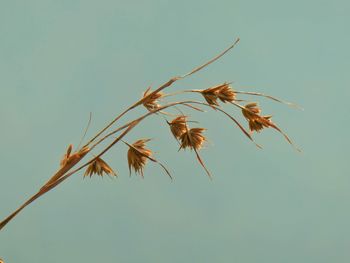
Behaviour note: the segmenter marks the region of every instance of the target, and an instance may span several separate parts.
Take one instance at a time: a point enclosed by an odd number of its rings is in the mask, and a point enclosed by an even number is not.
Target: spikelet
[[[160,162],[156,159],[152,157],[152,151],[148,149],[145,148],[147,142],[151,140],[149,139],[143,139],[136,141],[134,144],[130,144],[124,141],[123,141],[129,148],[127,156],[128,157],[128,161],[130,176],[131,174],[131,169],[132,169],[137,173],[144,177],[143,172],[144,167],[146,164],[147,160],[149,160],[157,164],[162,167],[162,168],[167,174],[170,178],[171,179],[173,179],[168,169]]]
[[[236,100],[236,94],[234,90],[230,87],[228,83],[223,83],[225,84],[222,84],[220,89],[218,90],[217,95],[220,100],[224,103],[228,102],[232,102]]]
[[[170,122],[167,122],[169,126],[172,133],[177,140],[179,140],[182,134],[183,135],[187,130],[187,118],[189,117],[182,115],[181,115],[177,117]]]
[[[99,176],[103,177],[104,174],[115,176],[117,176],[117,175],[109,165],[99,157],[90,163],[84,174],[84,177],[89,176],[90,178],[95,174]]]
[[[209,105],[212,105],[219,106],[218,99],[225,103],[234,101],[236,98],[234,90],[229,86],[229,83],[224,83],[219,85],[200,91],[200,92],[203,96]]]
[[[254,102],[255,103],[250,103],[244,106],[243,110],[242,108],[242,113],[245,118],[249,121],[250,120],[258,119],[261,112],[261,110],[258,106],[258,104]]]
[[[271,120],[272,116],[271,115],[265,116],[260,116],[261,110],[256,102],[250,103],[244,106],[242,110],[242,112],[243,116],[247,119],[249,126],[250,131],[253,132],[253,131],[260,132],[262,129],[270,127],[276,128],[275,127]]]
[[[217,100],[218,98],[217,94],[220,89],[221,89],[221,85],[219,85],[201,91],[201,93],[209,105],[212,105],[219,106],[219,104]]]
[[[260,132],[262,129],[270,127],[272,124],[271,120],[270,120],[272,116],[270,115],[266,116],[262,116],[259,118],[252,119],[248,120],[249,126],[250,131],[253,131]]]
[[[180,136],[180,140],[181,144],[180,149],[184,149],[188,148],[192,149],[197,150],[201,149],[203,144],[206,140],[206,138],[203,134],[203,132],[207,129],[201,128],[190,128],[192,129],[187,129],[185,133],[184,133]]]
[[[260,115],[261,111],[261,109],[259,108],[257,103],[249,103],[243,107],[242,112],[243,115],[247,120],[249,124],[249,128],[252,133],[254,131],[259,132],[265,128],[270,128],[270,127],[276,130],[283,135],[288,142],[298,151],[302,151],[294,145],[294,144],[285,132],[284,132],[274,123],[273,123],[271,119],[272,117],[271,115],[263,116]]]
[[[71,156],[72,148],[73,150],[73,146],[74,145],[70,144],[67,149],[66,153],[63,156],[60,162],[60,167],[62,167],[66,165],[68,161]]]
[[[199,154],[198,150],[200,150],[206,140],[206,138],[203,134],[203,132],[207,129],[201,128],[194,128],[188,129],[186,126],[186,132],[180,136],[180,142],[181,144],[179,150],[188,148],[194,151],[196,155],[197,159],[206,172],[210,179],[211,177],[212,179],[210,171],[207,168],[204,162]]]
[[[131,145],[127,145],[130,147],[129,148],[127,155],[129,170],[131,176],[131,171],[132,169],[143,177],[143,170],[146,164],[148,159],[152,156],[152,151],[146,148],[146,143],[151,140],[149,139],[140,139]]]
[[[150,95],[152,92],[150,88],[151,87],[147,88],[143,95],[143,98],[147,98],[143,100],[143,106],[150,111],[156,110],[160,108],[162,106],[157,102],[159,102],[159,98],[160,100],[163,96],[163,94],[162,92],[158,92],[152,95]],[[150,97],[147,97],[148,96]]]

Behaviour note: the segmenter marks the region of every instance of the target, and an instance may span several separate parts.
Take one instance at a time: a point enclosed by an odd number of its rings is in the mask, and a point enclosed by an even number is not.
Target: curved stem
[[[30,198],[21,206],[14,212],[4,220],[0,224],[0,230],[10,221],[22,210],[28,205],[41,196],[51,190],[69,177],[73,174],[82,169],[88,165],[93,161],[101,156],[106,152],[144,119],[154,113],[166,108],[181,104],[191,104],[191,101],[185,101],[179,102],[172,103],[150,112],[120,128],[110,133],[105,136],[92,146],[92,149],[101,142],[110,136],[118,131],[125,129],[121,135],[120,135],[98,155],[86,163],[82,165],[74,170],[69,172],[74,166],[78,164],[85,155],[80,158],[77,162],[70,166],[64,167],[64,169],[61,168],[38,192]],[[204,64],[194,69],[185,75],[173,77],[159,87],[157,89],[141,99],[125,110],[121,113],[103,128],[84,145],[81,150],[85,149],[101,135],[107,130],[122,117],[127,113],[141,104],[152,96],[166,88],[170,86],[175,82],[181,79],[183,79],[197,72],[206,67],[217,60],[225,54],[235,46],[239,41],[239,37],[233,44],[218,55],[213,58]],[[91,149],[86,152],[87,154]]]
[[[297,108],[298,109],[302,110],[304,109],[300,106],[294,103],[288,102],[272,96],[266,94],[255,92],[238,91],[234,90],[234,93],[248,95],[258,96],[267,98],[283,104],[285,104],[291,107]]]
[[[170,79],[155,90],[135,103],[124,111],[113,120],[105,127],[101,130],[91,139],[83,146],[87,146],[89,145],[94,141],[104,132],[109,128],[123,116],[131,110],[142,104],[145,101],[159,92],[170,86],[175,82],[179,80],[183,79],[197,72],[211,64],[220,58],[224,55],[229,51],[235,47],[235,46],[240,40],[238,37],[235,42],[233,44],[218,55],[213,58],[207,62],[189,72],[181,76],[176,76]]]

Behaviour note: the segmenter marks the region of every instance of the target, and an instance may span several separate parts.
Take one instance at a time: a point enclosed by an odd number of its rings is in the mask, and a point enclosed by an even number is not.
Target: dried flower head
[[[271,126],[272,124],[271,120],[270,120],[272,116],[270,115],[268,116],[262,116],[258,118],[248,120],[249,124],[249,127],[250,131],[254,131],[259,132],[264,128],[267,128]]]
[[[244,109],[242,109],[242,113],[243,115],[248,121],[251,120],[259,119],[259,114],[261,113],[261,109],[259,108],[257,103],[253,102],[255,103],[250,103],[244,106]]]
[[[203,132],[207,129],[201,128],[190,128],[192,129],[187,129],[185,133],[184,133],[180,136],[180,140],[181,144],[180,149],[184,149],[188,148],[196,150],[202,149],[201,148],[203,144],[206,140],[206,138],[203,134]]]
[[[163,93],[162,92],[158,92],[154,94],[150,95],[152,92],[150,88],[150,87],[144,92],[143,97],[143,98],[147,98],[143,101],[143,106],[150,111],[152,111],[160,108],[161,105],[158,103],[161,98],[163,97]]]
[[[259,132],[264,128],[267,128],[272,126],[273,124],[271,120],[270,120],[272,116],[271,115],[267,116],[260,116],[259,114],[261,113],[261,109],[259,108],[257,103],[250,103],[246,105],[245,106],[243,110],[242,108],[242,113],[247,120],[248,122],[250,131],[254,131]]]
[[[298,151],[302,151],[300,149],[295,146],[286,133],[285,133],[274,123],[273,123],[271,119],[272,117],[271,115],[263,116],[260,115],[261,111],[261,109],[259,108],[257,103],[248,103],[242,110],[242,112],[244,116],[247,120],[249,124],[249,128],[252,133],[254,131],[259,132],[265,128],[270,128],[270,127],[276,130],[283,135],[288,142]]]
[[[95,174],[99,175],[99,176],[103,177],[104,173],[108,175],[117,176],[117,175],[109,165],[99,157],[90,163],[87,169],[84,174],[84,178],[86,176],[90,176],[90,178]]]
[[[69,157],[70,158],[73,147],[73,146],[74,145],[70,144],[67,149],[66,153],[63,156],[60,162],[60,166],[62,167],[66,165],[68,161]]]
[[[236,100],[236,94],[234,90],[230,87],[229,83],[226,83],[222,84],[220,89],[218,90],[217,95],[220,100],[224,103],[228,102],[232,102]]]
[[[219,106],[219,103],[217,101],[218,97],[217,94],[220,89],[221,89],[221,85],[213,87],[212,87],[201,91],[201,93],[209,105],[212,105]]]
[[[127,155],[128,163],[130,174],[131,176],[131,170],[134,169],[135,173],[139,173],[143,178],[143,173],[144,165],[145,167],[147,161],[152,155],[152,151],[146,148],[146,143],[151,140],[149,139],[141,139],[130,145],[128,143],[129,149]]]
[[[187,116],[182,115],[177,117],[170,122],[167,122],[169,125],[172,133],[176,139],[180,139],[181,135],[183,135],[187,130]]]
[[[209,105],[212,105],[219,106],[218,99],[225,103],[234,101],[236,99],[236,95],[234,91],[230,86],[229,83],[224,83],[219,85],[218,85],[201,91],[201,93]]]

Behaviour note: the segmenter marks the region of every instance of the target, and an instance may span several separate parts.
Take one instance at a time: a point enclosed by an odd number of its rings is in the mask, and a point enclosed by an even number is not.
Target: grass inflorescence
[[[40,189],[40,190],[15,211],[0,223],[0,230],[18,214],[21,210],[34,201],[57,186],[66,179],[84,169],[83,177],[102,177],[106,175],[117,178],[117,174],[113,169],[102,157],[117,143],[123,142],[127,146],[126,158],[131,176],[133,170],[138,175],[144,177],[144,169],[148,162],[152,162],[160,166],[169,178],[174,178],[164,164],[154,157],[153,151],[148,146],[150,139],[142,138],[132,143],[127,142],[124,137],[147,118],[155,114],[164,117],[169,128],[169,132],[179,144],[179,151],[188,149],[193,151],[199,163],[203,168],[208,176],[213,178],[199,153],[207,139],[205,133],[206,129],[198,125],[196,121],[190,120],[190,116],[182,112],[179,108],[204,112],[203,107],[207,107],[226,116],[241,130],[243,134],[257,146],[262,147],[254,142],[252,134],[268,128],[273,128],[283,135],[290,144],[294,145],[288,136],[273,122],[270,115],[261,115],[262,111],[257,102],[248,100],[250,96],[263,97],[292,106],[297,107],[299,106],[262,93],[235,90],[229,82],[224,82],[214,86],[201,89],[182,90],[172,93],[165,93],[164,90],[176,82],[194,74],[220,58],[235,46],[239,42],[238,38],[232,45],[215,57],[184,75],[173,77],[156,89],[152,91],[150,87],[146,89],[142,97],[128,108],[119,114],[81,147],[79,146],[74,150],[73,145],[69,145],[60,162],[59,169]],[[143,115],[118,126],[118,120],[129,112],[139,106],[143,107],[147,110]],[[230,104],[239,109],[238,113],[242,115],[247,122],[246,126],[241,124],[234,115],[223,109],[221,104]],[[168,102],[164,102],[164,98],[172,98],[179,94],[191,95],[191,92],[194,96],[199,93],[199,100],[190,99]],[[95,148],[108,139],[113,140],[99,152],[95,153]],[[170,114],[164,110],[177,110]],[[86,156],[91,156],[90,160],[85,160]],[[240,102],[248,102],[244,106]],[[244,96],[242,99],[237,97]]]

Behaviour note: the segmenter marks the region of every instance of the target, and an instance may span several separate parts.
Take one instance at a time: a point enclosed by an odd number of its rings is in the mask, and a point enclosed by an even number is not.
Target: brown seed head
[[[146,99],[143,102],[144,107],[148,109],[150,111],[156,110],[156,109],[160,108],[161,105],[158,103],[161,98],[163,97],[163,93],[162,92],[158,92],[150,96]],[[144,92],[143,97],[144,98],[148,96],[148,95],[152,93],[149,86],[149,88]]]
[[[62,167],[66,165],[68,161],[69,157],[70,158],[73,147],[73,146],[74,145],[70,144],[67,149],[66,153],[63,156],[60,162],[60,166]]]
[[[249,124],[249,129],[252,131],[260,132],[262,129],[267,128],[272,126],[273,124],[271,120],[272,115],[266,116],[260,116],[259,114],[261,113],[261,109],[259,108],[257,103],[250,103],[246,105],[245,104],[245,109],[241,109],[244,116],[247,120]]]
[[[229,83],[224,83],[201,91],[201,93],[207,102],[208,104],[212,105],[219,106],[218,100],[219,98],[223,103],[235,101],[236,95],[234,91],[229,85]]]
[[[259,108],[257,103],[250,103],[246,105],[245,106],[243,110],[242,108],[242,113],[244,116],[248,121],[251,120],[258,119],[260,118],[259,115],[261,113],[261,109]]]
[[[168,122],[170,129],[172,133],[176,139],[179,139],[181,135],[185,133],[187,130],[187,116],[182,115],[177,117],[170,122]]]
[[[220,100],[224,103],[228,102],[232,102],[235,101],[236,97],[236,93],[234,91],[229,85],[228,83],[224,83],[221,88],[218,92],[217,95]]]
[[[151,140],[149,139],[141,139],[129,146],[129,149],[127,155],[130,174],[131,174],[131,169],[132,169],[143,177],[143,170],[148,158],[152,156],[152,151],[146,148],[146,143]]]
[[[98,157],[91,163],[89,165],[87,169],[84,174],[84,178],[86,176],[90,176],[90,178],[95,174],[99,175],[99,176],[103,177],[104,173],[108,175],[117,176],[117,175],[109,165],[99,157]]]
[[[203,132],[207,129],[201,128],[190,128],[192,129],[187,129],[185,133],[184,133],[180,136],[180,140],[181,144],[180,149],[184,149],[188,148],[198,150],[202,147],[203,143],[206,141],[206,137],[203,134]]]
[[[261,116],[260,118],[252,119],[249,120],[249,129],[252,131],[260,132],[262,129],[270,127],[272,123],[270,119],[273,116]]]

